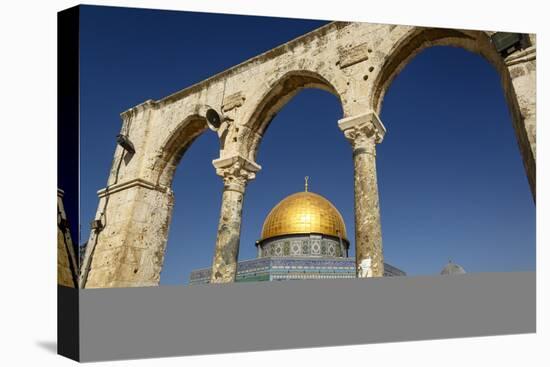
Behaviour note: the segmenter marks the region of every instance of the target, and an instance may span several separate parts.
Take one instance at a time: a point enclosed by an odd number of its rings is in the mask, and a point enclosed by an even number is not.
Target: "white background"
[[[3,289],[0,304],[2,320],[0,327],[2,365],[68,365],[74,363],[55,354],[56,326],[56,234],[55,230],[56,180],[56,12],[78,3],[71,1],[12,2],[3,1],[0,6],[0,89],[1,93],[0,134],[1,189],[0,210],[0,270]],[[280,365],[366,366],[370,365],[475,366],[505,366],[548,365],[550,359],[548,313],[548,254],[549,238],[548,191],[548,119],[549,83],[547,69],[550,10],[545,9],[545,1],[480,1],[405,1],[339,0],[335,1],[275,0],[268,1],[206,0],[184,1],[149,0],[145,1],[94,1],[95,4],[280,16],[319,19],[368,21],[373,22],[537,33],[537,137],[538,182],[537,209],[537,334],[323,348],[110,362],[98,365],[142,366],[203,365],[245,366]]]

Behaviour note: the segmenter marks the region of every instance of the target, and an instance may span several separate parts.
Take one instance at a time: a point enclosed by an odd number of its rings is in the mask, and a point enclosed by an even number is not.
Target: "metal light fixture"
[[[220,128],[221,122],[221,118],[219,114],[213,109],[211,108],[206,111],[206,117],[207,123],[210,129],[214,131],[216,131]]]
[[[122,134],[118,134],[120,135],[117,135],[117,143],[124,149],[130,153],[133,154],[135,153],[135,149],[133,144],[130,140],[127,135]]]
[[[523,38],[523,34],[517,33],[499,32],[495,32],[491,37],[491,41],[495,47],[496,51],[503,57],[506,57],[512,53],[522,48]]]

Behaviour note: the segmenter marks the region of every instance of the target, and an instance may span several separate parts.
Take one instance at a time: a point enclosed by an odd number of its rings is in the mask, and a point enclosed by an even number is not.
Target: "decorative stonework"
[[[358,150],[364,150],[371,154],[375,154],[375,144],[381,143],[385,135],[386,129],[375,112],[369,112],[358,116],[342,119],[338,123],[345,136],[352,145],[354,152]]]
[[[363,61],[368,60],[370,54],[372,50],[367,43],[363,43],[351,48],[339,48],[339,64],[340,68],[345,68],[356,64]]]
[[[324,236],[310,235],[292,235],[294,236],[269,239],[256,243],[260,248],[260,257],[281,256],[308,257],[344,257],[346,253],[346,246],[350,245],[343,239],[341,243],[338,239]]]
[[[213,164],[216,169],[216,173],[223,178],[225,189],[244,193],[247,182],[254,179],[256,174],[262,167],[242,156],[235,156],[233,157],[214,160]]]
[[[222,106],[222,110],[223,112],[227,112],[235,108],[242,106],[246,98],[242,92],[238,92],[228,96],[225,98]]]

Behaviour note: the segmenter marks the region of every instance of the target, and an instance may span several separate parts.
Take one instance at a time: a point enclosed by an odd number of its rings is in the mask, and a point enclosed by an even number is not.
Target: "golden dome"
[[[305,234],[314,233],[338,237],[347,240],[346,230],[343,218],[340,213],[332,203],[322,196],[311,192],[306,191],[293,194],[280,201],[271,211],[268,215],[263,225],[261,240],[273,237],[291,234]]]

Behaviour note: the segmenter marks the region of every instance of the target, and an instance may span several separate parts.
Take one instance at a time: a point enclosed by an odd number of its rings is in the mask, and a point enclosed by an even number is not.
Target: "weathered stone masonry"
[[[373,276],[384,276],[384,262],[382,248],[382,238],[376,166],[376,144],[381,143],[385,133],[385,129],[375,112],[339,120],[339,127],[343,130],[346,137],[352,145],[353,149],[354,171],[355,217],[356,269],[359,269],[359,264],[365,259],[370,259],[372,263]]]
[[[58,188],[57,193],[57,281],[59,285],[73,288],[77,287],[78,257],[75,253],[72,237],[70,233],[68,219],[64,207],[63,200],[64,192]]]
[[[177,164],[196,137],[208,130],[206,111],[213,108],[221,117],[220,127],[211,127],[219,136],[220,154],[214,165],[224,181],[218,236],[215,248],[212,276],[214,282],[233,281],[240,238],[241,212],[246,184],[260,169],[255,159],[265,131],[276,113],[302,88],[319,88],[334,94],[342,105],[343,115],[339,125],[352,145],[355,170],[355,207],[357,260],[372,258],[373,276],[381,275],[383,261],[380,216],[376,178],[375,145],[381,141],[385,130],[377,117],[380,113],[385,92],[394,78],[413,57],[424,49],[436,45],[458,46],[481,55],[495,67],[500,76],[532,194],[535,199],[536,153],[536,114],[535,103],[536,39],[532,34],[526,47],[504,58],[497,53],[490,40],[491,32],[358,23],[334,22],[257,56],[203,81],[157,101],[149,100],[122,113],[122,134],[126,135],[135,147],[134,155],[117,145],[106,189],[101,190],[96,217],[104,227],[92,233],[81,271],[80,285],[87,287],[153,286],[159,283],[170,220],[175,197],[170,187]]]
[[[214,257],[213,262],[211,283],[223,283],[235,281],[237,271],[238,255],[240,240],[241,216],[243,204],[245,188],[248,181],[254,179],[256,173],[261,167],[243,157],[237,156],[231,158],[216,160],[214,164],[216,171],[224,180],[224,188]]]

